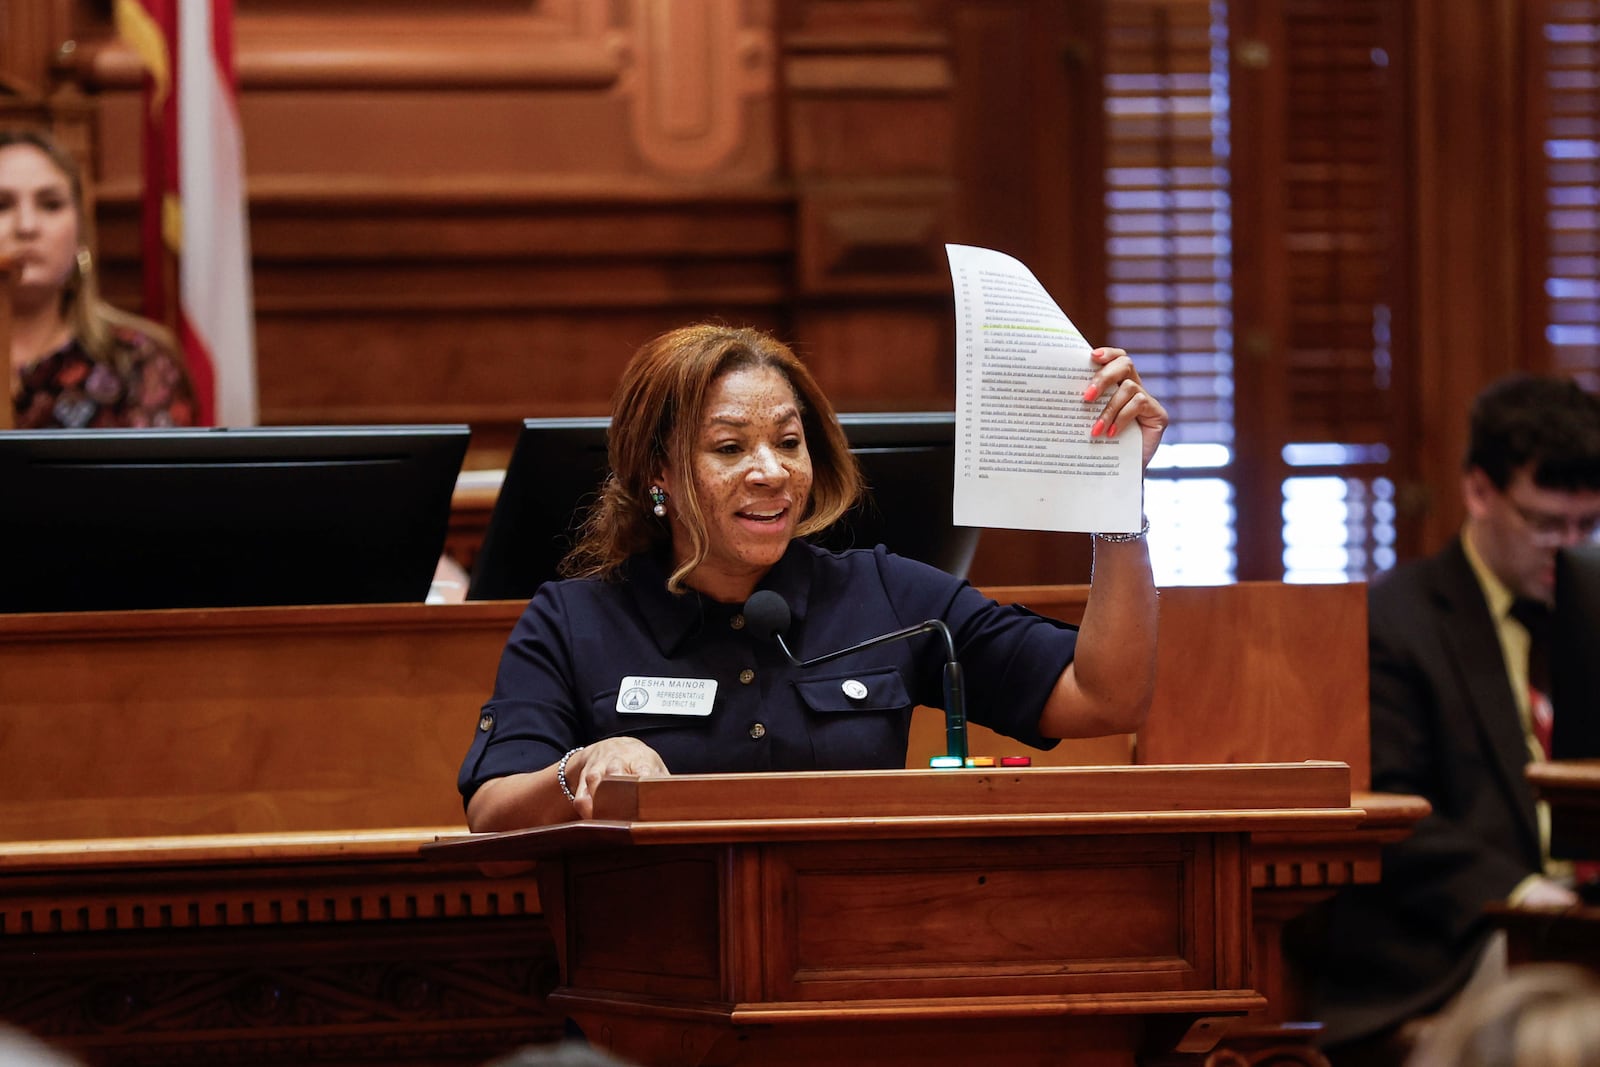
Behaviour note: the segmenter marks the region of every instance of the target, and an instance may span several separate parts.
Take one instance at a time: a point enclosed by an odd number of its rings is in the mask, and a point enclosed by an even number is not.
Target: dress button
[[[764,725],[760,723],[755,723],[749,729],[749,736],[753,739],[758,740],[765,736],[766,730]]]
[[[856,679],[848,679],[842,683],[841,688],[845,696],[850,699],[856,701],[864,699],[868,694],[868,690],[865,684]]]
[[[481,717],[478,725],[479,731],[487,732],[492,728],[494,720],[493,715],[485,712]]]
[[[746,618],[741,614],[735,614],[730,620],[730,627],[735,630],[740,630],[744,628],[746,624]]]
[[[755,672],[748,668],[741,671],[738,677],[740,682],[747,685],[751,683],[755,677]]]

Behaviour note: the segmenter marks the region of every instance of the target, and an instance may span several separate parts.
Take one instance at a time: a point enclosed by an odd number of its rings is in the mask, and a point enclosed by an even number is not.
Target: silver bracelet
[[[1143,519],[1142,525],[1139,531],[1127,533],[1106,533],[1096,532],[1092,536],[1102,541],[1113,543],[1125,543],[1143,540],[1147,537],[1151,527],[1147,514]]]
[[[566,752],[557,763],[557,778],[560,789],[567,800],[575,803],[576,797],[569,785],[566,775],[566,770],[568,762],[573,755],[582,750],[586,746],[578,746]]]

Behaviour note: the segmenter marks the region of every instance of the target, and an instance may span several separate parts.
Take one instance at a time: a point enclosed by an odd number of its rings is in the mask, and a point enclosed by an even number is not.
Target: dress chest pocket
[[[803,702],[811,712],[827,715],[840,714],[886,713],[908,709],[912,703],[900,672],[891,666],[795,680],[794,684]]]

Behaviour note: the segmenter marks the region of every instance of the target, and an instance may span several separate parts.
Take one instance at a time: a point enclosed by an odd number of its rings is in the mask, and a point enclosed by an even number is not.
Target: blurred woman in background
[[[12,261],[8,288],[11,316],[9,364],[10,423],[17,428],[151,427],[191,425],[197,416],[194,394],[183,363],[168,332],[155,323],[113,308],[100,297],[90,247],[82,175],[73,157],[42,130],[0,128],[0,261]]]

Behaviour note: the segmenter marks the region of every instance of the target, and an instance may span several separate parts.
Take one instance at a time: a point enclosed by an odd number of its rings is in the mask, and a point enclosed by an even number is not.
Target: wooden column
[[[1414,161],[1411,222],[1415,252],[1412,293],[1416,359],[1407,406],[1416,439],[1428,445],[1410,453],[1400,486],[1401,534],[1406,544],[1429,549],[1450,539],[1465,516],[1458,488],[1471,400],[1484,385],[1513,370],[1532,367],[1530,352],[1523,351],[1522,280],[1528,269],[1520,225],[1527,188],[1523,157],[1529,141],[1520,104],[1524,71],[1519,0],[1485,0],[1474,18],[1463,18],[1461,6],[1448,0],[1423,0],[1412,6],[1413,96],[1410,137]]]

